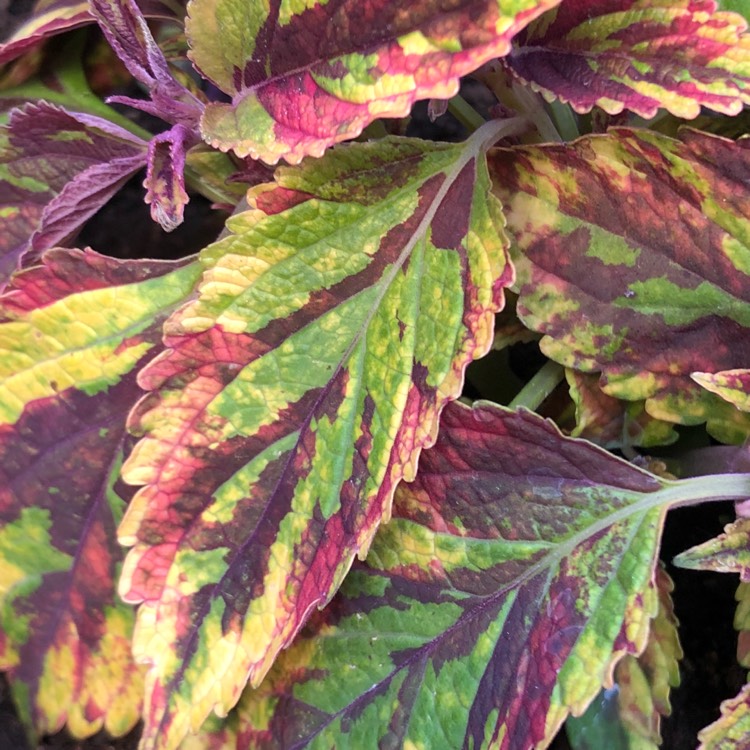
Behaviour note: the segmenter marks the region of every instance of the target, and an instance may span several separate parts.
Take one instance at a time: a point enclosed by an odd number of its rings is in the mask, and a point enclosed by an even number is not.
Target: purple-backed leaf
[[[625,654],[638,654],[644,647],[658,601],[652,584],[664,515],[672,503],[713,493],[727,476],[668,482],[641,470],[585,441],[563,437],[553,424],[525,410],[515,412],[486,403],[470,408],[454,403],[445,408],[436,445],[423,453],[415,481],[397,487],[393,520],[379,530],[365,563],[355,564],[336,598],[312,619],[257,690],[246,690],[230,725],[212,741],[201,736],[192,747],[272,748],[417,747],[432,750],[487,747],[510,750],[546,747],[568,712],[580,714],[603,685],[611,685],[613,665]],[[750,488],[750,476],[728,476],[734,496]]]
[[[708,390],[718,395],[741,410],[746,412],[750,411],[750,369],[737,369],[733,370],[713,373],[698,372],[690,374],[693,380]]]
[[[702,730],[699,734],[700,745],[698,750],[746,750],[750,745],[750,684],[747,684],[735,698],[725,701],[721,705],[721,717],[715,722]]]
[[[703,107],[731,115],[738,114],[750,100],[750,35],[744,34],[748,23],[738,14],[717,12],[714,0],[677,0],[667,3],[662,0],[567,0],[525,29],[514,39],[512,52],[504,59],[512,71],[550,99],[559,98],[583,114],[596,106],[613,115],[626,108],[646,118],[653,117],[660,107],[679,117],[695,118]]]
[[[601,386],[607,394],[624,400],[645,401],[648,414],[658,419],[688,425],[708,420],[708,430],[726,442],[741,442],[750,435],[750,416],[693,382],[693,372],[713,373],[745,367],[750,360],[750,215],[746,178],[750,171],[750,141],[733,141],[685,129],[678,140],[643,130],[616,129],[605,135],[588,136],[571,144],[495,149],[488,157],[495,190],[505,206],[519,288],[518,314],[527,326],[544,334],[540,346],[549,357],[573,369],[602,373]]]
[[[0,132],[0,290],[4,287],[10,276],[21,264],[33,261],[43,251],[68,239],[108,200],[129,177],[146,163],[146,143],[109,121],[94,116],[71,113],[42,101],[13,111],[9,123]]]
[[[94,23],[94,19],[90,13],[88,0],[41,0],[35,6],[28,19],[6,40],[0,44],[0,65],[10,62],[46,39],[57,34],[88,24]]]
[[[311,613],[333,596],[356,554],[364,554],[380,522],[389,517],[393,490],[402,477],[413,477],[421,449],[434,441],[438,417],[445,403],[459,395],[466,365],[491,347],[494,315],[512,278],[503,243],[501,207],[490,194],[483,149],[507,124],[489,123],[463,144],[437,144],[398,138],[339,146],[321,159],[276,170],[276,183],[248,191],[248,210],[230,219],[225,237],[201,252],[206,271],[197,300],[177,313],[165,326],[168,350],[143,370],[139,382],[151,392],[131,414],[131,429],[142,438],[122,470],[126,481],[144,485],[128,508],[119,532],[121,542],[131,547],[119,586],[124,598],[140,605],[134,643],[136,657],[149,662],[143,746],[175,749],[189,730],[197,730],[213,709],[223,714],[236,703],[248,679],[257,684]]]
[[[275,164],[280,158],[295,164],[307,155],[320,156],[329,145],[357,136],[367,124],[380,117],[404,117],[417,99],[449,98],[457,92],[459,79],[493,58],[507,54],[513,34],[560,0],[461,0],[447,4],[439,0],[405,3],[400,0],[344,0],[340,2],[269,3],[262,0],[192,0],[186,29],[192,49],[191,57],[200,72],[233,98],[231,103],[208,103],[201,124],[202,135],[212,146]]]
[[[86,736],[103,727],[113,735],[126,733],[141,716],[143,677],[132,658],[130,644],[135,613],[116,597],[116,584],[123,557],[114,534],[132,490],[118,480],[119,470],[131,441],[124,430],[127,413],[142,393],[135,380],[140,367],[161,348],[161,326],[165,317],[188,296],[200,271],[196,264],[115,260],[91,252],[56,250],[45,253],[44,264],[19,273],[0,301],[0,668],[7,671],[14,697],[30,732],[55,732],[65,724],[75,736]]]
[[[725,527],[724,532],[714,539],[693,547],[674,558],[674,564],[684,568],[699,570],[709,570],[721,572],[734,572],[740,574],[741,581],[750,583],[750,518],[741,518]]]
[[[184,183],[184,172],[187,148],[191,147],[194,137],[184,126],[177,124],[167,131],[152,138],[149,144],[147,173],[144,185],[147,190],[145,201],[151,206],[151,216],[165,231],[170,232],[182,223],[184,208],[189,200]]]
[[[657,750],[661,744],[660,727],[661,719],[671,713],[670,690],[680,684],[679,661],[683,655],[679,640],[671,593],[674,583],[660,565],[656,570],[654,582],[659,604],[657,614],[650,622],[648,639],[644,650],[639,656],[625,655],[615,668],[613,687],[601,692],[581,717],[570,717],[566,723],[566,731],[573,750]]]
[[[135,0],[90,0],[90,8],[109,43],[133,76],[148,89],[151,101],[138,100],[122,96],[113,96],[108,101],[127,104],[174,124],[181,124],[192,131],[196,130],[198,121],[203,111],[203,103],[173,76],[164,55],[152,36],[144,17]]]

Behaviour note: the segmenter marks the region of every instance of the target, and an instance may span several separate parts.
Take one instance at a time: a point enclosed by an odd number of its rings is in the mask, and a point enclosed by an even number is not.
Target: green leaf
[[[585,113],[597,106],[612,115],[628,109],[646,118],[652,118],[661,107],[681,118],[695,118],[703,107],[736,116],[750,100],[750,35],[744,34],[748,23],[739,15],[715,11],[714,0],[626,0],[615,3],[608,0],[563,3],[526,28],[514,39],[513,49],[505,61],[511,70],[551,100],[556,98],[569,103],[576,112]]]
[[[661,746],[660,725],[662,716],[668,716],[671,712],[669,696],[671,688],[678,686],[680,681],[678,661],[683,655],[677,632],[677,623],[670,594],[673,589],[673,583],[663,567],[657,567],[654,584],[658,596],[659,608],[656,616],[650,623],[648,640],[644,650],[639,656],[627,655],[615,666],[613,687],[602,692],[591,704],[583,716],[566,720],[566,730],[572,747],[576,750],[656,750]]]
[[[625,402],[607,395],[600,387],[598,375],[566,369],[566,376],[570,390],[570,394],[576,406],[576,428],[570,433],[574,437],[582,437],[608,449],[637,446],[650,447],[670,444],[677,440],[678,436],[672,424],[652,418],[646,410],[643,401]]]
[[[693,547],[674,558],[673,563],[684,568],[699,570],[710,570],[720,572],[734,572],[739,573],[743,582],[750,582],[750,519],[740,518],[736,522],[726,525],[723,533],[715,538],[704,543]]]
[[[357,554],[364,555],[380,521],[389,518],[392,494],[401,477],[413,478],[420,450],[434,441],[440,409],[460,393],[465,365],[490,349],[494,317],[513,274],[505,254],[501,207],[490,195],[483,148],[507,126],[494,122],[458,146],[395,138],[337,148],[320,160],[276,171],[276,185],[259,186],[248,193],[249,210],[228,221],[229,235],[200,253],[205,271],[198,298],[165,324],[167,352],[141,372],[140,383],[152,392],[130,417],[134,432],[143,437],[123,469],[126,481],[145,485],[131,503],[119,531],[121,543],[131,546],[119,589],[127,602],[141,602],[134,642],[136,656],[153,664],[147,678],[144,748],[175,748],[190,729],[197,730],[213,708],[221,714],[235,704],[248,679],[256,686],[311,613],[332,597]]]
[[[54,250],[45,255],[44,264],[18,274],[9,290],[0,299],[0,669],[7,670],[13,694],[29,733],[57,732],[65,723],[74,736],[85,737],[104,727],[111,735],[125,734],[139,719],[143,687],[142,677],[130,654],[134,611],[117,599],[115,588],[124,554],[115,541],[116,526],[133,491],[117,480],[124,455],[132,443],[125,431],[126,414],[142,393],[135,380],[140,366],[160,349],[161,324],[168,313],[188,295],[199,271],[198,265],[116,260],[90,252]]]
[[[750,208],[745,181],[750,169],[750,141],[733,141],[685,129],[679,140],[642,130],[616,129],[605,135],[589,136],[567,145],[517,147],[492,151],[489,162],[495,191],[505,205],[519,291],[518,314],[527,326],[545,335],[540,344],[546,355],[567,366],[585,372],[602,372],[601,385],[607,395],[631,401],[645,400],[646,411],[656,419],[691,425],[707,420],[710,432],[726,442],[741,442],[750,435],[750,417],[691,380],[693,372],[714,373],[745,367],[750,359]]]
[[[711,392],[715,393],[744,412],[750,411],[750,369],[737,369],[714,373],[695,372],[690,374],[693,380]]]
[[[495,747],[510,750],[546,747],[569,712],[580,714],[604,684],[611,685],[613,665],[625,654],[638,654],[646,644],[650,620],[657,612],[657,597],[652,584],[664,515],[671,505],[726,492],[738,497],[750,489],[750,474],[672,481],[655,477],[582,440],[565,438],[552,423],[524,410],[515,412],[485,403],[471,409],[455,403],[444,409],[437,444],[422,455],[416,480],[397,487],[393,520],[379,530],[365,564],[355,564],[336,598],[310,621],[257,690],[247,690],[227,727],[208,741],[203,735],[184,748],[304,748],[417,747],[425,749]]]
[[[435,0],[414,4],[391,0],[348,0],[333,3],[317,0],[296,3],[270,3],[259,0],[192,0],[186,28],[192,49],[190,57],[200,72],[233,98],[231,103],[208,103],[200,125],[205,140],[218,149],[275,163],[280,159],[296,164],[306,155],[321,156],[328,146],[356,136],[371,122],[381,117],[405,117],[416,99],[451,98],[458,90],[459,78],[509,51],[511,36],[558,0],[483,0],[448,4]]]
[[[750,742],[750,685],[746,685],[735,698],[725,701],[721,705],[721,718],[701,731],[699,735],[700,745],[698,750],[745,750]]]

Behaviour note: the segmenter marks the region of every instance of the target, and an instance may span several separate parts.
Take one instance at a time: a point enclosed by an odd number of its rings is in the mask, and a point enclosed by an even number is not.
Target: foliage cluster
[[[0,47],[0,661],[30,738],[65,728],[75,737],[127,733],[142,718],[142,750],[278,748],[545,748],[564,724],[572,747],[657,748],[681,657],[669,575],[657,561],[665,516],[672,508],[718,500],[736,500],[737,519],[722,535],[678,556],[678,565],[739,573],[750,582],[750,478],[745,444],[750,436],[750,76],[749,5],[699,0],[192,0],[41,0]],[[223,225],[221,234],[196,254],[165,261],[158,247],[129,247],[127,258],[112,258],[108,247],[77,249],[79,233],[137,175],[153,221],[171,233],[207,198]],[[750,684],[699,737],[702,750],[750,746]],[[453,117],[466,134],[452,143],[415,137],[410,112],[425,99],[431,119]],[[739,660],[748,667],[749,596],[744,582],[738,592]],[[537,372],[520,378],[511,365],[520,345],[540,352]],[[648,457],[669,444],[675,460],[670,468]],[[725,447],[688,453],[688,437]],[[132,229],[123,217],[116,229],[128,242]]]

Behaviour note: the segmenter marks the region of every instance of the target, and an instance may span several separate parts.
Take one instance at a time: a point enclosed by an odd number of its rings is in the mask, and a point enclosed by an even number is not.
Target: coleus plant
[[[750,422],[750,140],[743,137],[750,94],[749,6],[718,8],[713,0],[466,0],[462,2],[193,0],[188,4],[128,0],[42,1],[0,49],[3,125],[0,147],[0,660],[30,738],[65,728],[75,737],[125,734],[142,718],[141,748],[544,748],[565,722],[572,747],[587,748],[595,726],[607,747],[656,748],[681,655],[668,575],[658,559],[665,516],[672,507],[735,499],[738,517],[725,534],[677,557],[680,565],[738,572],[748,582],[748,440]],[[166,262],[137,247],[126,261],[75,247],[78,231],[143,169],[143,199],[166,232],[182,224],[189,199],[201,194],[230,215],[220,236],[196,255]],[[518,341],[537,341],[547,361],[508,405],[459,402],[468,364],[493,349],[502,356]],[[683,479],[666,474],[644,454],[670,442],[681,455],[678,425],[694,425],[733,449],[705,472],[682,461]],[[700,735],[701,748],[743,748],[750,744],[750,685]],[[447,106],[469,133],[449,144],[403,135],[418,99],[436,115]],[[468,77],[492,104],[482,117],[456,92]],[[517,383],[500,355],[492,379]]]

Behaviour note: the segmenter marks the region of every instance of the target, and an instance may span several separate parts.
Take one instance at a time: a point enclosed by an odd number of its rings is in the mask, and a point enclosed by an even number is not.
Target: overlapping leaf
[[[86,24],[93,23],[94,19],[89,12],[89,5],[87,0],[40,0],[35,6],[30,16],[19,28],[15,30],[11,37],[0,44],[0,65],[9,62],[48,38],[52,36]]]
[[[505,61],[513,71],[550,99],[557,98],[569,103],[577,112],[588,112],[596,105],[613,115],[626,108],[646,117],[653,117],[661,106],[678,117],[695,118],[702,106],[731,115],[739,113],[744,104],[750,103],[750,40],[745,19],[735,13],[717,12],[714,0],[678,0],[666,3],[662,0],[583,0],[578,2],[565,2],[525,29],[514,39],[513,50]]]
[[[617,664],[614,674],[615,686],[603,691],[580,718],[569,718],[566,724],[567,734],[574,750],[605,748],[609,750],[657,750],[661,745],[660,727],[661,717],[671,714],[670,689],[680,684],[678,660],[683,656],[677,633],[677,625],[670,593],[673,589],[673,584],[665,569],[658,567],[654,583],[658,595],[659,607],[656,617],[651,621],[646,647],[639,656],[627,655]]]
[[[124,734],[139,719],[143,686],[141,674],[132,660],[130,646],[134,612],[117,599],[115,589],[123,555],[115,540],[116,528],[131,490],[117,480],[126,445],[125,415],[142,393],[135,382],[138,368],[159,349],[162,319],[190,292],[200,268],[161,262],[121,262],[90,252],[55,250],[45,255],[45,264],[16,275],[13,286],[0,300],[0,668],[8,670],[14,696],[28,725],[39,732],[56,732],[66,721],[72,734],[85,737],[103,726],[112,734]]]
[[[174,316],[166,325],[168,351],[144,370],[139,382],[153,392],[135,411],[131,427],[144,435],[123,470],[127,481],[147,485],[134,497],[119,531],[121,542],[134,546],[126,561],[120,590],[128,602],[141,602],[134,643],[137,656],[152,665],[148,676],[145,747],[175,747],[190,728],[196,730],[215,705],[219,713],[235,704],[248,678],[256,685],[311,612],[332,597],[356,554],[363,554],[383,517],[388,519],[393,489],[402,477],[413,477],[420,449],[434,440],[440,408],[460,392],[465,366],[492,345],[493,313],[502,305],[502,288],[513,278],[503,245],[502,212],[490,193],[482,144],[498,130],[495,122],[459,146],[396,138],[334,149],[324,159],[277,171],[277,186],[259,186],[248,194],[251,209],[228,222],[230,234],[201,253],[206,270],[198,300]]]
[[[101,118],[78,113],[73,114],[44,102],[13,111],[8,127],[0,130],[0,291],[22,260],[28,264],[44,250],[66,240],[117,191],[122,183],[146,163],[146,144],[123,129]]]
[[[750,411],[750,369],[739,369],[735,370],[713,373],[692,373],[691,378],[708,390],[716,394],[743,411]]]
[[[202,73],[233,98],[231,104],[210,103],[200,124],[204,137],[212,146],[275,164],[281,158],[296,164],[306,155],[320,156],[329,145],[357,136],[366,125],[379,118],[406,116],[416,99],[448,98],[457,92],[459,78],[509,50],[511,37],[531,20],[560,0],[463,0],[447,5],[437,0],[406,4],[397,0],[345,0],[341,2],[269,3],[258,0],[195,0],[190,4],[187,31],[192,50],[191,58]]]
[[[154,39],[143,15],[135,0],[90,0],[90,8],[110,45],[135,79],[146,87],[150,97],[150,102],[125,96],[111,96],[108,101],[126,104],[143,110],[154,116],[172,123],[181,125],[187,130],[180,132],[183,139],[186,132],[197,130],[197,124],[203,110],[203,102],[175,78],[162,51]]]
[[[528,326],[545,334],[540,345],[547,355],[567,366],[587,372],[601,371],[604,392],[617,398],[646,401],[647,412],[659,419],[688,424],[708,420],[708,428],[725,441],[740,442],[750,435],[750,418],[722,399],[702,388],[690,378],[692,372],[715,373],[747,366],[750,356],[750,203],[747,199],[746,175],[750,172],[750,141],[735,142],[686,129],[678,141],[647,131],[617,129],[606,135],[585,137],[569,145],[498,149],[489,157],[495,188],[506,208],[520,291],[518,313]]]
[[[652,446],[669,444],[675,441],[678,437],[672,424],[655,419],[646,412],[643,402],[625,402],[608,395],[601,389],[597,375],[566,369],[566,378],[568,382],[571,396],[576,406],[576,427],[570,434],[574,437],[582,437],[609,449],[620,448],[624,446]]]
[[[675,558],[674,564],[689,569],[739,573],[743,582],[750,582],[750,519],[740,518],[735,522],[726,526],[724,532],[716,538],[683,552]]]
[[[651,583],[664,514],[670,503],[718,485],[703,478],[681,482],[662,480],[620,460],[585,441],[563,437],[553,424],[527,411],[514,412],[487,404],[470,408],[453,403],[444,410],[437,444],[423,455],[415,482],[397,487],[393,521],[379,530],[365,564],[356,564],[333,602],[311,620],[258,689],[246,691],[228,728],[205,748],[419,747],[426,749],[492,747],[513,750],[545,747],[570,710],[579,714],[610,678],[615,661],[624,654],[642,650],[657,603]],[[747,489],[750,477],[730,477],[737,493]]]
[[[750,685],[746,685],[735,698],[723,702],[721,706],[721,718],[701,731],[699,735],[700,745],[698,750],[744,750],[750,743]]]

